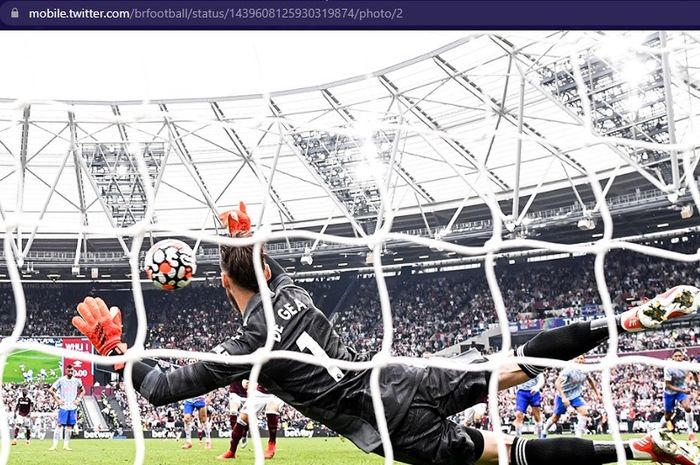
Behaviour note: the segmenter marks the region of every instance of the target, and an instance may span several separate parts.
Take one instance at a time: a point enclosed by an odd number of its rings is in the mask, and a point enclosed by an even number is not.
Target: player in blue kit
[[[49,388],[49,392],[53,397],[59,406],[57,424],[54,432],[53,443],[49,450],[52,451],[56,450],[63,428],[64,438],[63,449],[70,451],[69,442],[72,429],[77,420],[77,408],[84,394],[84,390],[81,380],[74,377],[74,370],[72,365],[67,365],[65,371],[65,375],[60,378]]]
[[[185,442],[182,447],[182,449],[188,449],[192,448],[192,431],[194,423],[193,412],[197,411],[201,426],[204,425],[205,438],[205,449],[211,449],[211,424],[208,420],[207,415],[207,397],[203,395],[197,397],[191,398],[184,401],[184,418]]]
[[[576,437],[581,437],[586,429],[589,414],[587,405],[582,396],[583,388],[586,381],[588,381],[594,392],[597,400],[601,398],[600,394],[592,379],[587,373],[575,368],[566,368],[562,370],[555,383],[555,388],[558,393],[555,398],[553,414],[547,421],[543,429],[542,437],[546,439],[547,433],[552,426],[557,424],[562,414],[566,413],[569,407],[573,407],[577,410],[578,418],[575,428],[575,433]],[[585,364],[585,357],[581,355],[575,359],[575,363]]]
[[[690,391],[687,382],[689,371],[678,368],[664,367],[664,416],[662,423],[672,430],[673,428],[672,420],[676,404],[680,404],[685,413],[685,420],[687,425],[689,440],[696,441],[696,436],[694,426],[694,421],[689,397]],[[672,355],[672,360],[681,362],[685,360],[685,353],[680,349],[675,349]],[[691,372],[697,385],[698,381],[697,373]]]
[[[532,410],[532,415],[535,421],[535,433],[536,437],[540,437],[542,433],[541,402],[541,390],[545,383],[544,374],[540,374],[524,383],[517,386],[516,403],[516,417],[513,423],[516,436],[521,436],[524,420],[524,416],[529,406]]]

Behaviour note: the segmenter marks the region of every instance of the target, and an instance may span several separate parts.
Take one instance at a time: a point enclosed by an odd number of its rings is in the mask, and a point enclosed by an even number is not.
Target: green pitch
[[[18,445],[11,447],[9,465],[35,465],[78,464],[83,465],[132,464],[134,457],[134,440],[71,440],[72,451],[59,450],[52,452],[47,451],[51,444],[51,440],[35,440],[27,447],[22,440]],[[375,455],[365,454],[348,441],[342,441],[337,438],[279,438],[277,452],[272,463],[282,465],[383,465],[383,459]],[[215,439],[212,450],[206,450],[195,442],[194,448],[187,450],[181,450],[182,441],[158,439],[146,440],[145,465],[207,465],[222,464],[215,457],[228,448],[228,441],[224,439]],[[235,460],[227,461],[232,464],[254,464],[254,456],[251,443],[247,448],[239,451]],[[585,436],[590,439],[609,440],[611,436]],[[651,462],[642,462],[628,461],[631,465],[650,465]],[[682,436],[678,439],[686,439]]]
[[[60,365],[61,357],[40,352],[28,350],[21,350],[13,353],[8,357],[2,381],[5,383],[21,383],[25,382],[19,365],[24,365],[26,370],[32,369],[34,382],[36,382],[37,378],[42,367],[47,371],[46,383],[53,383],[61,374]],[[49,371],[53,369],[57,376],[51,377]]]

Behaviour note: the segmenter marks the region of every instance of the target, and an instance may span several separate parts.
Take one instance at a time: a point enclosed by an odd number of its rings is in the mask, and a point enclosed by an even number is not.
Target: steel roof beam
[[[362,237],[367,235],[360,224],[356,221],[352,214],[329,187],[320,177],[314,168],[310,166],[297,146],[285,140],[286,145],[288,146],[308,171],[317,181],[317,185],[323,189],[339,210],[350,223],[354,231]],[[294,133],[296,130],[294,126],[284,120],[280,107],[270,98],[269,106],[274,116],[280,120],[280,126],[290,133]]]
[[[116,225],[108,206],[105,202],[101,195],[100,190],[91,174],[86,162],[81,155],[75,158],[83,171],[91,186],[102,208],[103,212],[107,218],[111,227],[115,231],[115,235],[117,240],[121,246],[126,256],[129,257],[131,254],[130,250],[127,246],[122,236],[117,233],[116,232],[119,228]],[[78,175],[79,179],[80,175]]]
[[[670,53],[667,49],[667,36],[666,31],[660,31],[660,44],[663,51],[661,55],[663,77],[668,129],[669,141],[671,145],[676,145],[675,117],[673,103],[671,74],[669,56]],[[670,150],[671,161],[672,181],[674,189],[678,191],[680,184],[680,180],[678,154],[677,150]]]
[[[218,209],[201,175],[194,162],[190,153],[180,135],[178,127],[173,121],[165,104],[159,104],[160,109],[164,114],[164,121],[168,128],[171,135],[174,136],[174,142],[175,150],[190,175],[197,185],[214,217],[218,218]]]
[[[294,222],[294,217],[284,202],[255,161],[251,150],[249,150],[236,131],[231,126],[224,126],[223,130],[238,152],[243,161],[249,168],[256,178],[260,181],[270,186],[268,193],[280,212],[286,217],[288,221]],[[220,106],[217,102],[211,102],[210,105],[215,116],[219,122],[226,123],[227,119]],[[232,180],[240,173],[240,169],[234,176]]]
[[[492,134],[484,161],[484,165],[487,164],[491,154],[498,130],[503,119],[503,115],[501,112],[497,112],[497,118],[494,130],[494,134]],[[501,98],[500,107],[504,108],[507,96],[508,89],[510,81],[513,59],[512,55],[509,55],[508,66],[506,73],[505,81]],[[522,137],[522,124],[521,120],[522,110],[518,115],[519,129],[518,135]],[[517,143],[521,144],[522,142],[520,137]],[[483,106],[479,109],[483,112]],[[520,93],[524,93],[523,88]],[[451,76],[450,79],[454,79]]]
[[[512,217],[517,220],[519,211],[520,180],[521,176],[522,146],[522,137],[517,138],[515,170],[515,184],[513,193],[512,210]],[[519,93],[518,128],[518,132],[519,136],[523,136],[524,120],[524,104],[525,82],[524,76],[521,78]]]
[[[19,172],[17,189],[16,208],[18,219],[16,227],[16,250],[22,251],[22,231],[21,218],[23,214],[25,187],[27,163],[29,119],[31,112],[31,105],[26,105],[23,109],[23,114],[21,139],[19,155],[20,172]],[[23,263],[24,255],[20,253],[17,258],[17,262],[20,267]]]
[[[502,105],[484,91],[478,85],[462,74],[448,62],[440,56],[433,57],[433,61],[459,85],[481,101],[497,114],[502,115],[505,120],[515,127],[520,125],[517,117],[513,115]],[[563,152],[553,144],[545,144],[538,139],[546,139],[539,131],[526,122],[522,121],[522,128],[523,134],[537,138],[536,142],[553,155],[569,165],[583,175],[586,175],[586,170],[576,161]]]
[[[504,38],[497,36],[492,36],[493,41],[505,50],[513,53],[516,60],[516,65],[529,84],[548,100],[553,103],[560,109],[581,126],[584,126],[583,118],[569,108],[560,101],[550,92],[542,87],[539,83],[527,77],[517,64],[520,59],[524,65],[532,64],[532,58],[528,55],[514,52],[514,48],[512,44]],[[667,192],[667,187],[657,178],[652,175],[643,167],[636,162],[626,153],[613,144],[607,144],[608,148],[634,168],[637,172],[654,186],[663,192]]]
[[[402,94],[397,86],[384,75],[378,77],[380,81],[384,86],[398,101],[402,101],[408,108],[410,112],[418,118],[421,122],[432,130],[437,131],[442,131],[444,130],[437,121],[426,112],[411,98]],[[465,147],[459,142],[449,137],[439,135],[448,145],[463,158],[469,162],[475,169],[479,169],[480,161]],[[509,191],[510,187],[494,173],[487,170],[488,178],[503,191]]]
[[[77,133],[75,120],[75,116],[73,112],[69,112],[68,115],[70,130],[70,147],[73,156],[76,179],[81,216],[81,220],[83,227],[88,225],[87,207],[86,209],[84,188],[82,178],[80,171],[80,165],[78,159],[80,156],[78,153],[76,140],[77,138]]]
[[[417,182],[410,173],[408,173],[400,164],[394,164],[393,167],[397,173],[416,193],[421,195],[427,202],[434,202],[435,200],[427,191],[424,187]],[[356,120],[350,111],[340,103],[340,102],[327,88],[321,91],[323,95],[336,112],[348,123],[354,123]]]
[[[116,123],[119,133],[120,133],[120,137],[123,142],[129,142],[129,137],[124,124],[120,122]],[[121,118],[121,113],[118,105],[114,104],[111,107],[113,113],[117,118]]]
[[[40,224],[46,213],[51,199],[56,191],[57,185],[69,158],[73,151],[71,146],[69,147],[56,174],[54,181],[47,196],[37,222],[34,226],[20,257],[24,259],[31,248],[33,242]]]

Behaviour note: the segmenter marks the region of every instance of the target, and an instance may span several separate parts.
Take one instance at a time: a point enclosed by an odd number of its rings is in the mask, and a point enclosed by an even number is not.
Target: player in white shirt
[[[664,367],[664,391],[663,395],[665,415],[662,419],[662,427],[667,425],[669,430],[673,429],[672,417],[673,418],[676,405],[679,404],[681,408],[685,413],[685,418],[690,442],[695,442],[697,440],[694,428],[694,421],[691,404],[691,390],[687,382],[690,373],[695,380],[696,384],[699,382],[697,373],[678,368]],[[672,354],[672,360],[679,362],[684,361],[686,357],[684,351],[680,349],[675,349]]]
[[[54,432],[53,443],[50,451],[56,450],[63,428],[64,440],[63,449],[70,451],[69,442],[72,429],[76,422],[77,418],[77,407],[84,394],[84,389],[80,380],[74,377],[74,370],[72,365],[66,365],[65,375],[61,377],[49,388],[49,392],[53,397],[59,406],[57,424]]]
[[[184,449],[188,449],[192,448],[192,441],[191,436],[194,423],[194,412],[197,411],[198,417],[201,425],[204,425],[206,436],[205,449],[211,449],[211,425],[208,421],[207,414],[207,409],[208,397],[204,395],[185,400],[183,405],[184,415],[184,420],[185,442],[181,448]]]
[[[567,367],[562,370],[555,382],[555,386],[557,394],[554,403],[553,414],[547,421],[542,432],[542,438],[546,438],[549,430],[553,425],[556,425],[561,416],[566,413],[570,407],[574,407],[578,415],[575,427],[575,435],[580,438],[585,432],[589,414],[589,409],[583,397],[583,390],[587,380],[595,394],[595,399],[600,400],[601,396],[592,378],[588,373],[573,367]],[[585,357],[580,355],[573,360],[579,364],[585,364]]]
[[[522,436],[522,431],[524,420],[524,416],[530,406],[535,423],[535,437],[540,437],[542,433],[541,396],[541,390],[546,382],[544,376],[541,372],[537,377],[531,379],[517,386],[516,403],[516,417],[513,423],[516,436]]]

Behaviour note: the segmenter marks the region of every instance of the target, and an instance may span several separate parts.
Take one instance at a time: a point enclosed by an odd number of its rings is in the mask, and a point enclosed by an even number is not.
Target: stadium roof
[[[145,215],[149,194],[146,177],[154,189],[154,221],[165,230],[215,230],[214,213],[246,200],[254,223],[264,222],[278,229],[346,228],[348,234],[371,232],[377,215],[392,209],[400,229],[424,227],[429,235],[484,216],[484,194],[499,200],[500,218],[510,230],[521,230],[544,217],[543,210],[575,205],[562,216],[576,221],[595,216],[599,207],[591,198],[588,174],[603,182],[607,196],[654,190],[675,208],[688,199],[687,180],[693,179],[697,162],[692,126],[697,110],[700,46],[692,33],[505,32],[487,33],[366,33],[354,35],[318,32],[305,34],[260,32],[246,35],[206,33],[166,62],[156,56],[175,36],[143,33],[135,40],[124,34],[110,36],[121,53],[86,54],[77,49],[52,60],[61,67],[50,68],[51,44],[40,50],[43,56],[17,57],[13,65],[59,76],[61,82],[91,83],[75,98],[65,92],[6,95],[0,102],[0,199],[4,221],[12,223],[22,214],[22,250],[29,252],[28,240],[37,224],[37,238],[74,237],[83,224],[91,230],[90,238],[114,236],[111,226],[127,226]],[[133,84],[132,76],[145,74],[149,89],[114,92],[121,80]],[[186,88],[168,82],[181,74],[191,80]],[[69,40],[87,40],[87,34],[71,33]],[[675,143],[683,150],[668,150],[664,144]],[[161,87],[177,93],[163,97]],[[24,50],[38,54],[35,43]]]

